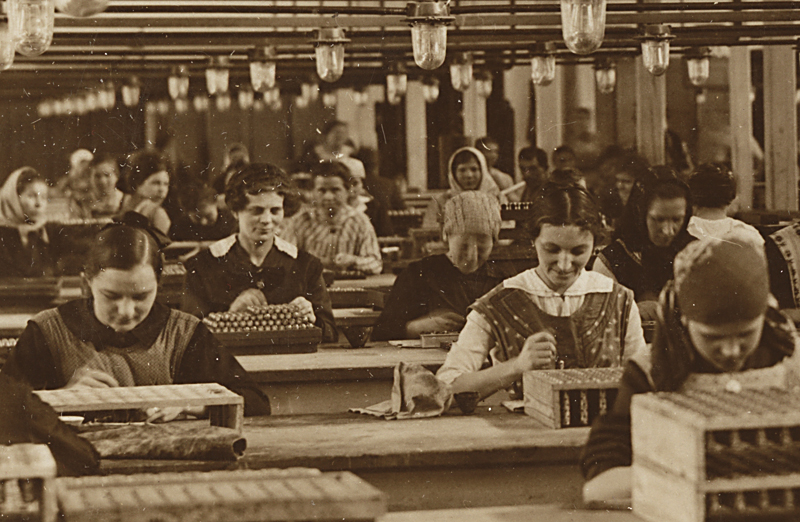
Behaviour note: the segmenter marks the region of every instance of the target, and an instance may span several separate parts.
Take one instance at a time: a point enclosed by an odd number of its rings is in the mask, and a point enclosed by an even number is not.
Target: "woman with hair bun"
[[[162,266],[162,258],[156,232],[147,229],[140,216],[130,213],[124,217],[128,223],[110,225],[98,233],[86,260],[84,276],[91,297],[70,302],[39,313],[30,320],[2,369],[3,374],[27,383],[36,390],[78,387],[104,388],[109,387],[216,382],[245,397],[245,415],[264,415],[270,412],[268,399],[255,385],[241,366],[219,343],[205,326],[195,317],[155,302]],[[174,418],[181,412],[163,409],[150,420]]]
[[[472,304],[465,326],[437,374],[440,379],[451,384],[454,393],[473,392],[483,399],[501,389],[516,385],[525,371],[539,369],[605,367],[619,366],[629,357],[645,347],[642,327],[632,292],[605,276],[584,269],[604,231],[601,215],[591,195],[580,186],[547,183],[536,196],[533,214],[526,225],[538,257],[539,265],[505,281]],[[482,370],[487,358],[491,366]]]
[[[136,151],[128,156],[122,176],[119,181],[118,188],[125,194],[119,212],[119,216],[129,211],[134,211],[146,217],[150,224],[163,233],[167,234],[171,225],[170,219],[162,205],[166,199],[169,192],[170,175],[167,169],[166,159],[156,152],[148,150]]]

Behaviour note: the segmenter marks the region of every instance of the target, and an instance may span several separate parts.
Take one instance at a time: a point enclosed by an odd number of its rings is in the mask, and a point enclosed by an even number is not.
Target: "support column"
[[[529,117],[532,91],[531,86],[530,71],[528,67],[517,66],[505,72],[505,97],[509,102],[515,116],[514,121],[515,125],[514,132],[514,154],[515,166],[517,155],[521,149],[529,145],[529,140],[534,126]],[[514,176],[517,181],[521,181],[521,177],[518,173],[518,168],[515,168]]]
[[[418,81],[409,81],[406,97],[406,122],[407,172],[408,186],[417,188],[422,191],[427,190],[427,130],[426,119],[427,105],[424,99],[422,83]]]
[[[753,124],[750,98],[751,88],[751,70],[750,49],[746,47],[735,47],[731,48],[728,63],[729,98],[730,110],[731,144],[731,154],[732,168],[734,175],[737,179],[737,197],[740,210],[747,210],[753,207],[753,189],[754,179],[751,143],[753,139]]]
[[[564,80],[564,73],[563,66],[557,66],[555,80],[549,85],[544,87],[536,85],[534,89],[536,98],[536,119],[535,123],[537,144],[550,156],[555,148],[562,144],[564,139],[564,112],[562,96]]]
[[[766,207],[772,210],[798,210],[797,161],[797,121],[795,96],[796,92],[796,59],[794,47],[787,46],[765,46],[763,51],[764,63],[764,78],[765,162],[766,188]]]
[[[462,95],[463,104],[464,126],[464,134],[472,143],[476,139],[485,136],[487,132],[486,119],[486,99],[479,95],[475,86],[474,80],[468,89]]]
[[[636,140],[637,151],[653,165],[661,165],[665,163],[664,132],[666,128],[666,80],[664,76],[654,76],[647,71],[640,56],[636,60],[635,70],[636,86]]]
[[[636,68],[636,59],[626,57],[617,60],[617,77],[615,90],[616,96],[616,115],[617,129],[616,144],[625,149],[632,149],[636,147],[637,143],[636,111],[637,99]]]

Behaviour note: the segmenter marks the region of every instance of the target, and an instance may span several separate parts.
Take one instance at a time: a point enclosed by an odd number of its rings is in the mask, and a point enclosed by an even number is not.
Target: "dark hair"
[[[22,192],[30,185],[36,182],[41,182],[46,184],[45,178],[37,171],[31,167],[22,167],[15,187],[18,195],[23,193]]]
[[[554,154],[562,153],[566,153],[575,156],[576,154],[574,150],[571,146],[565,144],[559,146],[554,149]]]
[[[233,175],[226,185],[225,191],[226,203],[233,212],[242,211],[248,204],[247,195],[254,196],[264,192],[274,192],[285,198],[291,189],[291,181],[287,174],[280,168],[274,165],[266,163],[251,163]]]
[[[216,192],[211,187],[204,183],[200,182],[191,182],[184,185],[181,190],[179,197],[180,206],[184,211],[197,210],[203,204],[208,204],[215,205]]]
[[[151,266],[155,272],[156,278],[160,279],[162,268],[162,258],[159,246],[154,237],[148,231],[143,228],[126,224],[115,224],[105,228],[98,233],[91,245],[84,267],[84,272],[87,278],[92,279],[105,269],[129,270],[137,266],[144,264]]]
[[[149,150],[142,150],[130,154],[125,160],[123,173],[118,182],[118,189],[127,194],[131,194],[135,193],[137,188],[143,183],[152,175],[163,171],[167,171],[167,162],[163,156],[157,152]]]
[[[729,167],[723,163],[706,163],[697,167],[689,178],[688,185],[692,195],[694,205],[698,207],[713,208],[720,208],[728,206],[736,197],[736,180]]]
[[[628,151],[620,155],[614,166],[614,174],[621,172],[627,173],[637,181],[644,181],[651,173],[648,161],[638,154],[632,151]]]
[[[334,128],[341,126],[346,127],[349,125],[345,122],[340,120],[332,120],[323,127],[322,134],[324,136],[328,135]]]
[[[549,169],[549,165],[547,153],[543,149],[531,146],[527,146],[520,150],[518,154],[518,161],[526,160],[527,161],[535,160],[539,165],[541,167],[546,170]]]
[[[475,147],[482,152],[481,147],[482,147],[488,150],[490,147],[490,145],[495,145],[499,146],[498,141],[493,138],[489,136],[483,136],[485,137],[478,138],[475,142]]]
[[[559,169],[555,169],[550,175],[550,180],[551,182],[563,185],[578,184],[585,178],[580,171],[574,168],[561,168]]]
[[[95,154],[92,159],[89,163],[89,167],[92,168],[105,163],[111,163],[115,165],[118,172],[120,169],[120,164],[118,156],[116,154],[108,153],[103,153],[101,154]]]
[[[349,168],[341,162],[335,161],[322,161],[312,166],[311,172],[312,178],[323,177],[336,177],[341,178],[346,188],[349,188],[351,184],[351,173]]]
[[[525,229],[531,239],[535,240],[540,234],[542,225],[547,224],[558,226],[564,226],[573,225],[592,233],[596,244],[601,243],[605,236],[605,229],[599,208],[592,195],[580,185],[559,183],[548,181],[538,191],[531,206],[533,210],[525,225]]]
[[[475,150],[465,149],[461,150],[454,155],[450,164],[451,174],[455,177],[457,166],[467,163],[471,160],[477,161],[479,166],[481,165],[481,161],[477,156]]]

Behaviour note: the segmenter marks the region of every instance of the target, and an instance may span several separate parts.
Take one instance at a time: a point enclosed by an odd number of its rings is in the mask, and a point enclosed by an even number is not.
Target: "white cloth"
[[[763,249],[764,245],[764,239],[755,227],[734,218],[728,217],[717,220],[713,220],[692,216],[690,219],[687,229],[691,235],[699,239],[703,239],[709,237],[720,239],[732,233]]]
[[[549,315],[567,317],[576,312],[582,305],[587,294],[594,293],[609,293],[613,287],[613,280],[599,273],[583,270],[577,279],[562,295],[550,290],[533,268],[506,280],[502,283],[505,288],[513,288],[525,291],[536,306]],[[466,324],[460,333],[458,339],[452,346],[444,363],[437,373],[437,378],[449,384],[462,374],[479,371],[487,359],[494,360],[492,354],[496,343],[486,319],[474,310],[468,314]],[[641,350],[646,350],[646,345],[638,308],[634,302],[629,314],[625,340],[625,350],[623,356],[626,360]]]

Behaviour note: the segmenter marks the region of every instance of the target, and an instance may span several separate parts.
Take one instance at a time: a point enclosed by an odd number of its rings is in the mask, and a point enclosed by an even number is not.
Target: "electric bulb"
[[[54,0],[8,0],[8,18],[10,29],[15,41],[16,51],[25,56],[37,56],[43,54],[52,44],[54,23]]]
[[[583,55],[592,53],[600,47],[604,38],[606,11],[606,0],[561,0],[562,35],[568,49],[573,53]]]
[[[450,16],[448,2],[440,1],[426,0],[408,4],[407,9],[408,16],[405,20],[411,24],[411,32],[412,46],[415,63],[422,69],[431,70],[438,68],[443,64],[446,56],[447,27],[455,18]]]

